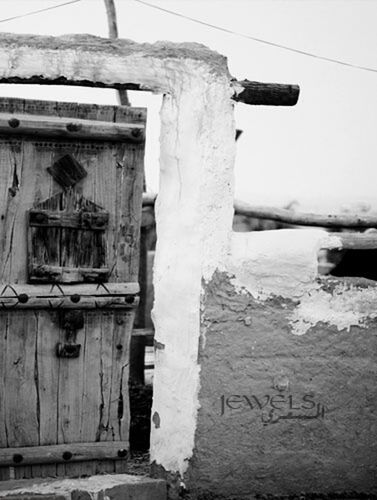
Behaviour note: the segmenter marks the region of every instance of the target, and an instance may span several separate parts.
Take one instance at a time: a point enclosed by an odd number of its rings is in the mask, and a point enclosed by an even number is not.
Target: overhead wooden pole
[[[109,33],[109,38],[114,39],[118,39],[118,29],[117,24],[116,11],[115,7],[114,0],[104,0],[107,14],[108,27]],[[120,104],[123,105],[129,106],[130,102],[128,96],[127,90],[120,90],[119,88],[118,93]]]
[[[253,218],[272,220],[282,223],[303,226],[313,226],[331,228],[349,228],[360,229],[377,228],[377,216],[364,214],[321,214],[297,212],[286,209],[262,206],[255,206],[239,200],[234,200],[234,207],[235,215],[242,215]],[[154,193],[143,193],[143,208],[154,207],[157,195]],[[144,218],[150,223],[150,213]],[[376,239],[375,232],[373,238]]]

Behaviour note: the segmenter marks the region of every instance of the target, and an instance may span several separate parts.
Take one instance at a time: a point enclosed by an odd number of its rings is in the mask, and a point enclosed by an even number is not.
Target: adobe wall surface
[[[376,307],[377,289],[374,283],[331,278],[319,280],[316,275],[316,250],[324,239],[331,244],[325,232],[304,230],[235,234],[227,271],[217,272],[204,284],[201,323],[202,334],[199,354],[200,376],[199,409],[193,457],[185,480],[189,489],[235,498],[253,494],[275,494],[377,492],[377,389],[376,384],[377,332]]]

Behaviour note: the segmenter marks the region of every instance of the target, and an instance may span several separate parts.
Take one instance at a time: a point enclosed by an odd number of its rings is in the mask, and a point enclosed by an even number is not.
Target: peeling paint
[[[335,327],[339,330],[349,329],[353,326],[365,326],[367,321],[377,317],[377,288],[373,286],[357,286],[337,280],[330,288],[325,286],[326,280],[319,280],[318,271],[318,251],[322,248],[343,248],[340,239],[321,229],[294,229],[247,233],[233,233],[232,249],[227,268],[229,274],[233,275],[232,282],[239,293],[250,293],[253,298],[264,301],[273,296],[277,296],[292,300],[297,304],[289,316],[291,331],[294,335],[302,335],[308,332],[310,328],[321,322]]]
[[[332,292],[327,292],[321,289],[304,295],[291,316],[292,333],[296,335],[301,335],[307,332],[309,328],[320,322],[323,322],[336,327],[339,331],[345,329],[349,331],[352,326],[366,327],[367,321],[377,317],[377,291],[375,287],[367,288],[350,287],[341,283],[336,286]]]

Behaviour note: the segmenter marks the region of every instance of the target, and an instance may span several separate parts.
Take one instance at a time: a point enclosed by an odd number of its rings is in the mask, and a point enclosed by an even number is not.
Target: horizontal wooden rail
[[[234,100],[238,102],[242,102],[246,104],[255,105],[282,106],[294,106],[298,101],[300,90],[299,85],[270,83],[265,83],[246,80],[236,82],[237,84],[242,86],[244,90],[233,97]]]
[[[49,116],[41,116],[26,114],[0,113],[0,134],[13,134],[30,135],[34,137],[47,137],[71,139],[103,140],[108,141],[119,141],[126,140],[134,142],[142,142],[145,138],[144,125],[137,123],[118,123],[72,118],[64,118]]]
[[[235,214],[255,218],[272,220],[293,225],[304,226],[314,226],[330,228],[377,228],[377,215],[343,214],[341,215],[327,214],[320,214],[293,212],[292,210],[263,206],[254,206],[242,201],[234,200],[234,206]],[[143,207],[153,207],[157,196],[157,193],[143,193]],[[148,221],[150,225],[150,212],[148,212]]]
[[[128,442],[121,441],[117,442],[110,442],[78,443],[44,446],[37,446],[10,448],[4,448],[0,449],[0,466],[34,465],[37,464],[62,463],[78,462],[89,460],[101,460],[108,459],[117,460],[127,458],[129,446]]]
[[[285,209],[262,206],[253,206],[240,201],[235,201],[234,206],[236,214],[255,218],[272,220],[293,225],[310,226],[316,226],[330,228],[373,228],[377,227],[377,216],[373,215],[341,214],[342,215],[326,214],[300,213]]]
[[[233,95],[232,99],[238,102],[242,102],[246,104],[255,105],[284,106],[294,106],[298,101],[300,90],[298,85],[289,84],[267,83],[244,80],[235,80],[232,82],[234,86],[242,86],[244,90]],[[113,88],[119,90],[127,90],[142,91],[155,90],[145,85],[130,82],[118,83],[120,82],[106,83],[97,81],[81,80],[71,80],[62,76],[50,79],[37,75],[26,77],[13,76],[0,78],[0,83],[16,84],[62,85],[101,88]]]
[[[108,283],[104,284],[63,285],[57,284],[53,285],[5,284],[1,285],[0,300],[0,310],[27,309],[100,309],[104,308],[113,309],[128,309],[136,307],[139,301],[138,292],[139,294],[139,283]]]
[[[332,232],[328,235],[338,237],[341,243],[339,247],[340,249],[367,250],[377,249],[377,232],[366,233],[344,232]],[[327,248],[333,249],[334,248],[333,244],[329,243],[332,246],[326,247],[326,243],[322,248],[326,249]]]

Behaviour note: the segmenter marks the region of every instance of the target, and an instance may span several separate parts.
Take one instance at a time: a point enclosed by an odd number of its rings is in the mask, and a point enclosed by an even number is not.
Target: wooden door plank
[[[119,235],[118,240],[118,249],[116,263],[118,278],[119,281],[138,280],[139,248],[140,232],[142,209],[143,169],[144,145],[131,145],[127,144],[122,158],[118,158],[117,163],[122,166],[117,169],[117,176],[116,205],[118,213],[117,222],[114,233]]]
[[[58,414],[57,418],[58,432],[57,440],[58,444],[62,443],[70,443],[79,441],[81,416],[83,409],[82,405],[83,393],[83,374],[85,367],[83,364],[83,358],[81,355],[77,358],[58,358],[59,367],[58,390]],[[76,343],[83,345],[85,342],[85,330],[77,330],[77,336]],[[60,342],[64,344],[66,341],[66,332],[60,329]]]
[[[8,439],[8,447],[39,445],[40,424],[39,419],[39,397],[38,388],[35,383],[36,371],[36,339],[38,326],[36,314],[18,310],[16,313],[9,313],[5,383],[6,390],[5,399],[5,417]]]
[[[83,409],[80,422],[80,432],[78,441],[83,442],[97,441],[97,435],[100,422],[101,383],[100,368],[101,332],[101,313],[93,311],[88,311],[85,315],[85,340],[81,349],[81,355],[83,359],[83,391],[82,395],[83,401]]]
[[[58,312],[39,311],[38,314],[38,330],[37,353],[38,376],[40,435],[40,445],[50,445],[57,444],[57,418],[58,412],[57,401],[59,396],[58,391],[58,359],[56,356],[56,346],[59,340],[58,319]]]
[[[0,448],[7,447],[8,445],[8,441],[6,421],[5,404],[6,389],[5,385],[6,377],[6,370],[7,348],[8,324],[8,314],[2,311],[0,314]]]
[[[0,282],[9,282],[9,277],[11,273],[13,262],[16,258],[12,249],[14,238],[19,228],[17,217],[21,198],[20,195],[19,183],[22,175],[22,169],[21,156],[22,146],[21,142],[7,142],[0,140],[1,156],[0,160],[1,174],[1,203],[1,219],[0,234],[1,238],[0,243],[0,263],[1,268],[0,275]]]
[[[18,188],[14,190],[13,194],[8,194],[6,207],[3,207],[3,230],[0,251],[1,263],[0,282],[11,283],[27,281],[27,269],[24,264],[27,260],[27,232],[26,215],[28,211],[39,197],[47,196],[50,189],[51,181],[43,172],[43,161],[47,161],[52,155],[38,155],[36,149],[31,142],[24,141],[20,149],[16,150],[14,145],[11,160],[13,164],[13,171],[16,175]]]
[[[130,345],[133,322],[133,312],[126,312],[122,313],[118,312],[114,314],[113,326],[114,330],[113,337],[113,355],[111,364],[112,368],[112,373],[111,382],[112,386],[111,390],[112,396],[109,411],[109,420],[111,421],[115,431],[115,439],[128,443],[129,437],[130,411],[129,405],[128,386],[130,351]]]
[[[101,404],[100,425],[98,430],[97,439],[99,441],[113,441],[115,438],[115,433],[114,422],[110,420],[110,409],[112,398],[117,396],[112,393],[112,367],[111,365],[114,346],[113,343],[113,323],[114,313],[106,311],[102,313],[101,322],[101,335],[100,358],[101,400]]]
[[[58,380],[57,361],[55,353],[55,347],[58,340],[59,331],[56,331],[57,317],[57,312],[38,311],[38,324],[37,353],[36,357],[38,370],[38,380],[40,424],[40,446],[57,444],[57,416]],[[56,464],[44,464],[42,465],[31,465],[31,477],[56,477]]]

